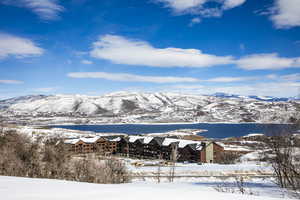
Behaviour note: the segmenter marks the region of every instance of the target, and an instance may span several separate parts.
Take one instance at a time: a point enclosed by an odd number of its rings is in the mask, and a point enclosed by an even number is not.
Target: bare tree
[[[279,130],[274,130],[268,134],[272,135],[268,137],[265,142],[269,151],[266,151],[265,155],[267,159],[272,165],[273,168],[276,175],[276,181],[279,186],[294,191],[293,193],[300,199],[300,194],[299,196],[300,188],[300,161],[299,156],[300,145],[299,138],[295,137],[292,130],[295,130],[295,126],[283,129]]]
[[[258,195],[258,193],[253,193],[250,188],[247,188],[245,180],[247,178],[242,176],[237,176],[236,175],[235,180],[233,183],[229,182],[222,181],[222,182],[216,185],[216,187],[214,187],[215,190],[219,192],[230,193],[236,193],[248,195]]]
[[[159,154],[158,158],[157,169],[157,174],[156,172],[157,178],[157,183],[160,183],[161,179],[160,181],[161,175],[161,164],[162,154]]]
[[[232,152],[224,151],[220,153],[220,164],[235,164],[236,160],[241,157],[241,154],[236,152]]]
[[[48,178],[69,180],[76,181],[96,183],[120,183],[129,182],[130,177],[124,164],[118,160],[112,160],[112,158],[108,158],[101,162],[92,157],[84,156],[84,158],[72,157],[70,153],[64,144],[53,138],[49,140],[42,139],[43,143],[40,142],[27,137],[14,131],[3,131],[1,128],[0,137],[0,150],[1,154],[0,159],[0,175],[11,176],[16,176],[38,178]]]
[[[172,145],[171,156],[170,154],[170,159],[172,163],[171,168],[170,166],[169,182],[173,182],[174,181],[175,171],[177,159],[179,158],[178,149],[178,145]]]

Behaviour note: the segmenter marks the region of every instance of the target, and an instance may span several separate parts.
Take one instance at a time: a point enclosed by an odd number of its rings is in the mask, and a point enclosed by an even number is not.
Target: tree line
[[[130,181],[130,175],[122,161],[111,158],[100,160],[84,154],[82,157],[75,157],[66,149],[64,145],[57,145],[59,138],[53,138],[49,139],[41,138],[37,138],[33,140],[32,138],[16,132],[17,131],[5,130],[1,127],[0,132],[0,150],[1,154],[0,159],[0,175],[9,176],[14,176],[36,178],[42,178],[57,179],[82,182],[99,183],[106,184],[125,183]]]

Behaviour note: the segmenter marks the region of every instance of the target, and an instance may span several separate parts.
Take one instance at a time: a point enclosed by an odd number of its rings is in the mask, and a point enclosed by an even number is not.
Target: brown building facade
[[[224,148],[220,145],[214,142],[185,140],[181,139],[158,137],[128,136],[130,137],[107,138],[103,137],[87,138],[74,139],[70,140],[66,140],[64,143],[69,146],[70,151],[76,153],[91,153],[95,152],[100,153],[104,155],[111,154],[118,154],[124,156],[135,158],[144,159],[154,159],[175,160],[181,162],[187,161],[192,162],[197,162],[210,163],[219,162],[221,153],[224,151]]]

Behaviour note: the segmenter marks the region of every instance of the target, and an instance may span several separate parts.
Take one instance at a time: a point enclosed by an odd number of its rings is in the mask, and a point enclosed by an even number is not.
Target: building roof
[[[108,140],[113,142],[117,142],[121,141],[121,137],[118,137],[109,139]]]
[[[133,143],[137,141],[138,140],[140,140],[143,144],[147,144],[151,142],[154,137],[140,136],[129,136],[129,143]]]
[[[64,143],[67,144],[75,144],[81,140],[79,139],[67,139],[69,140],[65,140]]]
[[[90,138],[80,138],[83,142],[88,143],[94,143],[99,139],[101,138],[98,136]]]
[[[168,138],[157,137],[139,136],[129,136],[129,142],[132,143],[137,142],[135,141],[139,140],[144,144],[149,144],[153,139],[156,140],[159,145],[164,146],[168,146],[172,144],[174,144],[178,145],[179,148],[184,148],[188,145],[189,145],[195,150],[201,150],[203,146],[203,142],[199,141],[186,140],[182,139]]]
[[[119,137],[114,137],[108,138],[98,136],[94,137],[84,138],[68,139],[63,142],[66,144],[75,144],[79,142],[80,141],[85,142],[83,143],[87,143],[89,144],[94,143],[101,138],[105,140],[111,141],[114,142],[120,141],[122,139]]]
[[[141,136],[137,136],[133,135],[135,136],[130,136],[128,137],[128,141],[129,143],[133,143],[138,141],[142,143],[143,144],[148,144],[152,141],[154,140],[161,146],[168,146],[172,144],[174,145],[174,144],[178,146],[178,148],[184,148],[188,146],[192,148],[194,150],[202,150],[204,142],[180,139],[170,138],[157,137]],[[80,141],[84,142],[85,143],[95,143],[98,139],[102,138],[109,141],[114,141],[116,142],[121,141],[121,137],[108,138],[97,136],[92,138],[87,138],[69,139],[64,141],[65,144],[75,144]]]

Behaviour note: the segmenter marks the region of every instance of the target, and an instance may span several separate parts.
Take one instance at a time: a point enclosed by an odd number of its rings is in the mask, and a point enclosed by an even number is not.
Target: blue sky
[[[0,0],[0,99],[29,94],[75,94],[100,95],[105,93],[124,90],[133,91],[147,91],[151,92],[164,91],[199,94],[207,94],[222,92],[247,95],[295,96],[299,93],[300,83],[300,0],[134,0]]]

